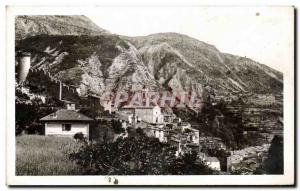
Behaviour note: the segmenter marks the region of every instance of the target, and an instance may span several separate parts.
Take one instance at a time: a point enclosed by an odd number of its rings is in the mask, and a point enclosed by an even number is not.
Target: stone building
[[[148,123],[155,124],[159,124],[163,123],[164,118],[162,114],[161,113],[161,108],[158,106],[124,106],[119,110],[122,112],[131,112],[143,121]]]

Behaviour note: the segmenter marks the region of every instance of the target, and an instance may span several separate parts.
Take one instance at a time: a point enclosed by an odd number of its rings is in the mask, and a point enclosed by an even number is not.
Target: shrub
[[[73,137],[75,140],[84,141],[86,139],[82,132],[78,132],[80,133],[76,133]]]
[[[121,122],[118,120],[112,120],[112,125],[113,129],[116,134],[120,134],[125,132],[125,130],[122,126],[122,122]]]

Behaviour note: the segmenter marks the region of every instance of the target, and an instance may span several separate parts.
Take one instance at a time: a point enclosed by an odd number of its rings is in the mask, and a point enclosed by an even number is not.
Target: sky
[[[143,36],[155,33],[168,32],[174,32],[181,33],[213,45],[222,52],[247,57],[278,70],[283,71],[285,65],[293,59],[293,31],[293,9],[289,7],[98,7],[97,9],[85,14],[87,16],[100,27],[116,34],[131,36]]]

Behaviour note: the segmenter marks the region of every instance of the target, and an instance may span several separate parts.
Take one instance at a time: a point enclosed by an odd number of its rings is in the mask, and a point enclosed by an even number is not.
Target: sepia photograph
[[[7,180],[9,185],[294,185],[294,7],[146,7],[13,7],[7,7],[7,57],[8,95],[7,138]]]

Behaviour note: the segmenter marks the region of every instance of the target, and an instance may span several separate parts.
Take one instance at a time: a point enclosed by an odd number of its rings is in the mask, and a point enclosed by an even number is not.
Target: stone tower
[[[17,67],[17,74],[18,82],[19,84],[23,84],[25,82],[28,75],[31,64],[31,54],[26,52],[20,52],[16,55]]]

